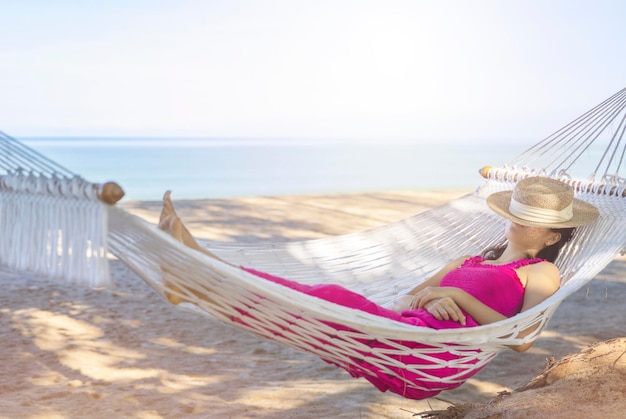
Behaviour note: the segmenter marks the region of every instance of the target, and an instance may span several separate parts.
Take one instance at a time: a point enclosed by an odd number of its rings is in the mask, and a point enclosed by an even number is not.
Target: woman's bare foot
[[[171,191],[167,191],[164,195],[163,200],[163,206],[160,217],[159,224],[160,229],[168,233],[177,240],[181,242],[192,249],[197,250],[210,256],[217,258],[217,257],[200,246],[177,214],[171,199]]]
[[[178,240],[182,242],[182,229],[180,225],[181,223],[171,200],[171,191],[167,190],[163,197],[163,203],[162,210],[160,215],[159,224],[159,228],[164,231],[168,233]],[[177,231],[172,231],[175,226]],[[178,219],[178,223],[174,221]]]
[[[187,228],[182,222],[180,218],[177,214],[174,206],[171,200],[171,191],[167,191],[164,195],[163,200],[163,206],[160,218],[159,227],[166,232],[173,236],[176,240],[180,241],[187,246],[204,254],[232,266],[237,266],[220,258],[201,246],[199,244]]]

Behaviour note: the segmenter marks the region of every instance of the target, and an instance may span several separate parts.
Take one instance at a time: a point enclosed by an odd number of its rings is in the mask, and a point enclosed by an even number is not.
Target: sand
[[[308,354],[268,342],[207,317],[195,315],[168,304],[118,260],[110,261],[115,289],[96,290],[2,269],[0,275],[3,290],[0,296],[0,418],[412,418],[416,412],[445,410],[455,402],[457,411],[445,413],[461,417],[619,417],[626,409],[624,340],[614,340],[590,349],[591,344],[626,336],[626,258],[618,257],[595,279],[564,302],[534,347],[523,355],[506,350],[466,384],[435,399],[416,401],[377,391],[364,380],[354,380],[345,373]],[[193,232],[202,238],[230,241],[294,240],[346,233],[396,220],[458,196],[465,191],[389,192],[385,193],[267,198],[249,198],[176,202]],[[588,359],[611,359],[600,366],[558,372],[529,390],[500,397],[493,404],[483,405],[491,399],[529,383],[543,372],[548,360],[583,351],[587,359],[579,365],[589,365]],[[159,202],[127,202],[122,206],[152,222],[157,221]],[[552,391],[552,399],[541,393],[541,388]],[[534,401],[534,405],[522,404],[520,397]],[[581,397],[593,389],[595,397]]]

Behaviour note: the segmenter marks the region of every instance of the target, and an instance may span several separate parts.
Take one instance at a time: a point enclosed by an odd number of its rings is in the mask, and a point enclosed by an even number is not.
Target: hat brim
[[[513,191],[495,192],[487,197],[487,203],[490,208],[499,215],[516,223],[516,224],[533,227],[558,228],[567,228],[578,227],[592,223],[599,217],[599,212],[596,207],[580,199],[574,198],[573,205],[573,218],[565,222],[557,223],[534,222],[516,217],[510,213],[509,208]]]

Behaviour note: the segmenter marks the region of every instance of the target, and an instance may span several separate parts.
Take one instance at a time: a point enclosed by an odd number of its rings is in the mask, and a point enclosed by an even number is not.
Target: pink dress
[[[456,287],[465,291],[483,303],[506,317],[510,317],[518,313],[523,303],[524,289],[515,270],[519,267],[543,261],[540,259],[524,259],[501,265],[483,264],[484,259],[478,255],[464,261],[462,265],[446,274],[441,281],[440,286]],[[363,296],[338,285],[332,284],[306,285],[242,266],[247,272],[306,294],[348,307],[412,325],[437,329],[444,329],[479,326],[477,322],[466,313],[466,326],[451,320],[438,320],[424,309],[410,310],[399,313],[376,304]],[[356,377],[364,377],[382,391],[388,390],[409,398],[420,399],[431,397],[442,391],[458,387],[459,383],[424,382],[420,376],[397,367],[387,367],[396,370],[399,375],[409,379],[424,389],[407,388],[405,383],[398,378],[387,374],[367,361],[367,357],[356,359],[350,365],[338,365]],[[457,368],[444,367],[429,370],[429,374],[438,377],[447,377],[460,372]],[[408,364],[418,362],[425,363],[411,355],[397,355],[398,360]],[[442,360],[450,360],[459,356],[443,352],[432,355]],[[371,341],[366,344],[373,349],[387,346],[377,341]],[[429,346],[418,343],[401,342],[405,345],[418,348],[424,348]],[[245,324],[245,317],[252,317],[250,313],[240,311],[243,317],[234,320]],[[350,330],[344,326],[333,324],[339,330]],[[464,380],[479,371],[473,370]]]

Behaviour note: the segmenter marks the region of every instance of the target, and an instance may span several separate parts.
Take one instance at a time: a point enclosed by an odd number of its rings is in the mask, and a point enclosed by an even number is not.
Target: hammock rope
[[[148,222],[102,200],[103,185],[91,184],[46,159],[4,134],[0,135],[0,167],[6,171],[0,175],[0,228],[7,232],[0,240],[0,263],[16,269],[28,270],[95,286],[109,286],[107,256],[109,250],[165,298],[167,291],[185,300],[179,307],[220,319],[255,334],[316,355],[377,385],[381,377],[394,386],[391,390],[409,398],[424,398],[458,386],[482,368],[504,347],[535,341],[563,299],[593,279],[626,245],[626,188],[623,177],[626,88],[506,164],[480,170],[486,180],[473,193],[404,220],[352,234],[307,241],[265,244],[200,242],[205,247],[225,260],[305,283],[338,283],[383,306],[417,285],[454,257],[476,254],[501,240],[504,221],[486,207],[485,198],[491,193],[512,188],[521,178],[536,175],[550,176],[568,182],[575,190],[576,196],[597,206],[602,214],[595,224],[579,228],[574,239],[563,249],[557,263],[563,278],[558,292],[531,309],[503,321],[473,328],[435,330],[408,325],[324,301],[267,281],[189,249]],[[537,324],[537,329],[523,338],[519,333]],[[577,174],[594,160],[586,178]]]
[[[503,166],[507,168],[539,168],[545,174],[552,177],[578,177],[586,175],[589,181],[594,181],[599,177],[599,181],[608,184],[619,186],[624,186],[624,177],[620,177],[620,170],[624,170],[624,158],[626,151],[624,143],[624,135],[626,128],[626,87],[578,118],[515,157]],[[590,171],[588,163],[593,160],[583,158],[589,152],[602,153],[594,169]]]
[[[39,176],[58,177],[70,179],[78,176],[59,164],[49,159],[35,150],[27,146],[3,132],[0,130],[0,168],[4,170],[6,174],[15,173],[31,173]]]

